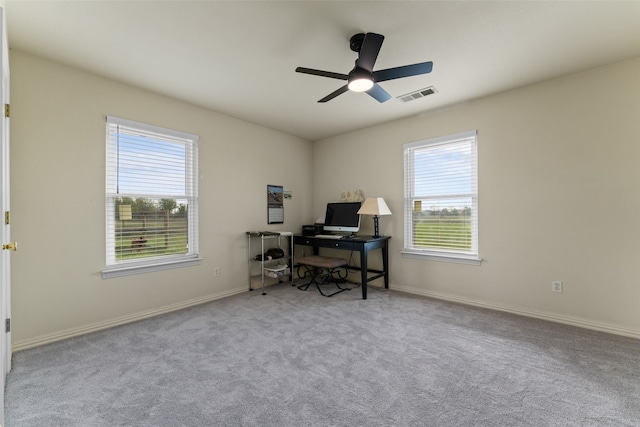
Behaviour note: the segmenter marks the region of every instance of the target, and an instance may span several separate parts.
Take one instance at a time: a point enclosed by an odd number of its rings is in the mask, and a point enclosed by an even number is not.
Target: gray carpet
[[[14,355],[14,367],[8,378],[5,408],[7,426],[350,426],[640,426],[640,341],[391,291],[370,290],[368,300],[362,301],[359,288],[325,299],[314,289],[304,292],[283,283],[269,288],[266,297],[255,291],[124,326],[25,351]]]

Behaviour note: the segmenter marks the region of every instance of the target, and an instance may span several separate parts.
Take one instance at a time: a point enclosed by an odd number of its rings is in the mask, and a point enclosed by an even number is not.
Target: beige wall
[[[327,201],[336,201],[342,189],[361,188],[367,196],[383,196],[394,214],[380,219],[381,232],[391,236],[391,284],[392,288],[525,314],[612,332],[640,337],[640,88],[640,58],[488,97],[441,111],[392,122],[314,143],[314,214],[318,215]],[[479,248],[483,263],[477,266],[403,258],[400,253],[403,246],[403,143],[476,129],[479,133]],[[551,280],[563,280],[563,294],[551,293]],[[363,224],[371,230],[372,219],[364,217]],[[330,159],[336,166],[330,169],[322,166]],[[414,102],[430,103],[428,98]]]
[[[19,243],[19,250],[12,255],[13,349],[19,349],[198,301],[232,294],[247,289],[247,262],[245,230],[299,230],[303,222],[312,216],[311,181],[312,143],[298,138],[109,80],[17,51],[11,51],[11,147],[12,235]],[[105,115],[112,115],[199,135],[200,253],[203,260],[199,266],[104,280],[99,273],[105,266],[104,192],[105,188]],[[293,193],[293,198],[285,201],[285,225],[266,225],[266,184],[282,185]],[[221,277],[213,277],[213,267],[220,267]]]
[[[13,349],[24,348],[188,304],[246,290],[246,244],[243,232],[250,229],[297,230],[323,213],[325,202],[338,200],[341,191],[360,188],[369,196],[383,196],[395,215],[381,218],[381,232],[391,236],[391,283],[393,288],[640,337],[640,239],[640,225],[636,220],[640,207],[640,124],[640,58],[492,96],[433,113],[400,120],[314,143],[99,77],[20,52],[11,51],[12,140],[12,234],[21,249],[13,255]],[[99,277],[104,265],[104,124],[108,114],[200,135],[200,245],[203,261],[199,266],[106,280]],[[403,143],[473,129],[479,130],[480,245],[481,267],[402,258]],[[285,201],[285,226],[266,225],[265,185],[280,184],[293,192],[293,199]],[[564,294],[551,293],[551,280],[564,280]],[[372,231],[371,218],[363,217],[364,233]],[[221,277],[213,278],[213,267],[221,267]],[[325,168],[328,159],[337,166]]]

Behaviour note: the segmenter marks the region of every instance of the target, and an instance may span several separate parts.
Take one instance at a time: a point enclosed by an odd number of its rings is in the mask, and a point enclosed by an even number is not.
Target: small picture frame
[[[284,221],[283,190],[283,186],[271,185],[267,185],[267,192],[268,224],[282,224]]]

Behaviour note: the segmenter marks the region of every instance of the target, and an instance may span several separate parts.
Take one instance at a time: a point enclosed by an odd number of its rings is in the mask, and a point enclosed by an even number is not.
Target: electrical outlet
[[[218,267],[214,267],[213,272],[214,277],[219,277],[220,275],[220,268]]]
[[[563,291],[563,282],[561,281],[552,281],[552,291],[558,293],[562,293]]]

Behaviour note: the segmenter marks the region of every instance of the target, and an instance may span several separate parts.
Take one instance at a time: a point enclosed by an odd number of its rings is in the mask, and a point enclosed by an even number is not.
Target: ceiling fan
[[[378,83],[384,81],[430,73],[434,64],[430,61],[381,70],[372,71],[385,36],[374,33],[359,33],[351,37],[350,42],[351,50],[358,53],[358,58],[355,62],[355,66],[348,74],[344,74],[325,71],[301,67],[296,67],[296,72],[348,81],[345,85],[318,101],[320,103],[324,103],[349,90],[356,92],[365,92],[381,103],[390,99],[391,95],[382,88]]]

